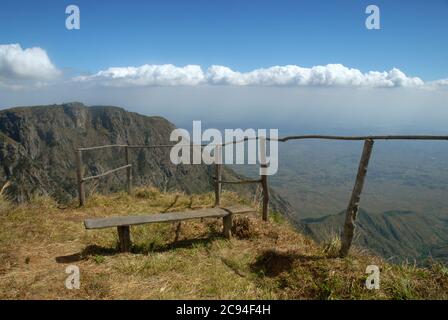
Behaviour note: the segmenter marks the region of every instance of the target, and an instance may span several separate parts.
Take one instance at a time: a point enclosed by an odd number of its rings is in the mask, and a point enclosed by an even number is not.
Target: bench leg
[[[229,214],[223,217],[223,232],[225,238],[230,239],[232,234],[232,221],[233,215],[231,214]]]
[[[118,226],[117,228],[119,240],[119,247],[121,252],[129,252],[131,247],[130,231],[130,227],[128,226]]]

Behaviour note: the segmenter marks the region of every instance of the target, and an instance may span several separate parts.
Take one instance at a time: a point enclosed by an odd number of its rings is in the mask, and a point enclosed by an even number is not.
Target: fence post
[[[266,151],[266,137],[261,136],[259,139],[259,150],[260,166],[261,184],[263,192],[263,196],[262,217],[263,221],[268,221],[269,201],[269,192],[268,188],[267,175],[266,173],[268,165],[267,166]]]
[[[359,165],[356,179],[349,204],[346,213],[344,228],[341,241],[341,248],[339,253],[340,257],[347,257],[353,238],[355,226],[355,222],[359,207],[360,196],[362,191],[365,178],[374,142],[372,139],[366,139],[364,145],[362,154]]]
[[[262,214],[262,218],[264,221],[268,221],[269,200],[269,192],[268,188],[267,175],[261,175],[261,183],[263,191],[263,201]],[[262,168],[266,168],[266,166],[262,166]]]
[[[126,185],[128,194],[132,194],[132,167],[130,166],[127,169],[126,167],[127,178]],[[127,146],[125,146],[125,153],[126,165],[130,165],[130,161],[129,147]]]
[[[215,202],[214,206],[219,206],[220,204],[221,187],[222,173],[222,146],[218,144],[215,148]]]
[[[82,156],[82,152],[79,148],[75,153],[76,153],[76,172],[77,176],[78,192],[79,204],[80,206],[84,206],[85,202],[85,191],[83,177],[84,171],[83,173]]]

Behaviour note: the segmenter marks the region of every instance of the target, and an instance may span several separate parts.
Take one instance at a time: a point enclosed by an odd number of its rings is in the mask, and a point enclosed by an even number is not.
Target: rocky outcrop
[[[145,116],[116,107],[97,106],[87,107],[80,103],[68,103],[60,105],[21,107],[0,111],[0,183],[10,182],[5,194],[16,200],[24,201],[36,194],[48,194],[62,202],[68,201],[76,195],[76,180],[74,158],[75,147],[114,144],[147,145],[170,144],[169,137],[175,126],[164,118]],[[173,165],[169,158],[169,147],[160,149],[131,149],[131,158],[134,185],[152,185],[164,190],[179,190],[188,193],[200,193],[213,190],[212,167],[204,165]],[[122,147],[84,152],[85,175],[94,175],[125,164],[125,155]],[[87,193],[95,191],[102,192],[112,192],[124,189],[125,172],[123,171],[86,184]],[[273,192],[272,201],[273,208],[280,211],[287,211],[289,204]],[[254,190],[253,186],[234,186],[241,192],[250,195]],[[235,179],[238,175],[226,167],[223,174],[224,178]]]

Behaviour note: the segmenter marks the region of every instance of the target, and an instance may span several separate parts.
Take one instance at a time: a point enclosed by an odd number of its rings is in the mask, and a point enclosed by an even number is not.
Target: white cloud
[[[434,81],[428,82],[427,85],[429,88],[434,89],[441,88],[446,89],[444,88],[448,89],[448,78],[446,79],[442,79]]]
[[[18,44],[0,44],[0,82],[5,86],[20,86],[20,82],[25,81],[46,81],[55,78],[62,73],[52,64],[45,50],[38,47],[24,49]]]
[[[311,68],[304,68],[296,65],[278,66],[263,69],[259,69],[245,73],[235,72],[226,67],[220,66],[211,66],[208,70],[206,75],[208,83],[212,84],[243,85],[278,86],[328,86],[365,87],[411,87],[420,86],[424,84],[420,78],[412,78],[407,76],[402,72],[395,68],[388,72],[379,72],[373,71],[363,74],[360,70],[346,67],[340,64],[329,64],[325,66],[315,66]]]
[[[243,78],[243,74],[236,72],[225,66],[220,66],[214,65],[209,67],[206,74],[206,79],[207,83],[221,85],[245,85],[247,84]]]
[[[204,71],[199,65],[188,65],[180,67],[171,64],[157,65],[150,65],[146,64],[138,67],[111,67],[91,75],[74,77],[71,81],[109,87],[178,86],[216,85],[227,86],[279,86],[302,87],[310,86],[331,87],[359,87],[384,88],[401,87],[414,88],[418,87],[431,89],[448,88],[448,79],[432,81],[426,83],[418,77],[410,77],[400,70],[396,68],[386,71],[371,71],[364,73],[357,69],[347,67],[341,64],[330,64],[308,68],[295,65],[275,66],[257,69],[247,72],[235,71],[225,66],[213,65]],[[27,86],[39,87],[47,85],[46,81],[56,78],[62,74],[52,63],[45,50],[37,47],[23,49],[19,44],[0,44],[0,87],[18,89]]]
[[[424,83],[420,78],[408,76],[400,70],[395,68],[387,72],[372,71],[363,74],[360,70],[346,67],[340,64],[329,64],[325,66],[317,66],[306,68],[295,65],[277,66],[258,69],[244,73],[233,70],[225,66],[212,65],[204,72],[199,65],[188,65],[184,67],[179,67],[170,64],[166,65],[145,65],[138,67],[117,67],[108,69],[89,76],[80,76],[73,79],[78,82],[89,82],[96,83],[106,86],[176,86],[180,85],[191,86],[204,84],[215,85],[250,86],[320,86],[331,87],[335,86],[344,87],[422,87]]]
[[[90,76],[79,76],[73,79],[78,82],[92,81],[107,86],[116,86],[120,87],[135,86],[163,86],[196,85],[201,84],[204,80],[204,75],[200,66],[194,65],[188,65],[184,67],[179,67],[169,64],[163,65],[145,65],[138,67],[113,67]]]

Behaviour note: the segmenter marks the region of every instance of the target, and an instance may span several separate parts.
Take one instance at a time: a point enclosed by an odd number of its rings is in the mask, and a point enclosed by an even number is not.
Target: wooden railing
[[[126,175],[127,179],[126,186],[128,193],[132,193],[132,164],[130,164],[129,145],[102,145],[104,146],[99,146],[83,148],[78,148],[76,151],[76,167],[78,191],[79,202],[80,206],[84,206],[85,202],[85,182],[90,180],[97,179],[118,171],[126,169]],[[100,174],[86,177],[84,177],[84,173],[82,159],[82,151],[97,150],[106,148],[110,148],[112,147],[120,147],[125,148],[125,161],[126,165],[113,169],[112,169]]]
[[[126,169],[126,185],[128,193],[132,193],[132,164],[130,163],[129,150],[136,148],[170,148],[174,146],[173,144],[156,145],[129,145],[116,144],[112,145],[107,145],[91,147],[76,148],[76,160],[79,202],[80,206],[85,205],[85,189],[84,185],[86,181],[97,179],[115,172]],[[321,135],[297,135],[280,138],[262,138],[268,141],[272,141],[285,142],[295,140],[315,139],[328,140],[364,141],[363,149],[354,186],[347,209],[342,235],[339,255],[343,257],[347,256],[352,243],[354,233],[356,217],[358,212],[360,199],[367,171],[375,140],[433,140],[448,141],[448,136],[444,135],[383,135],[361,136],[343,136]],[[82,158],[82,151],[95,150],[114,147],[125,148],[125,165],[105,172],[97,175],[84,177]],[[222,184],[243,184],[260,183],[263,191],[262,220],[268,221],[269,201],[269,195],[267,175],[261,174],[260,179],[252,180],[242,180],[230,181],[222,180],[222,164],[217,162],[215,165],[215,175],[213,178],[215,182],[215,206],[220,206]],[[222,149],[225,145],[240,143],[252,140],[256,140],[259,138],[246,138],[239,140],[215,145],[215,156],[221,159]],[[192,144],[188,144],[189,147],[198,146],[202,147],[209,146],[206,144],[196,145]],[[266,169],[267,165],[262,163],[261,167]],[[264,147],[261,154],[266,154]],[[259,145],[264,146],[264,142]]]

